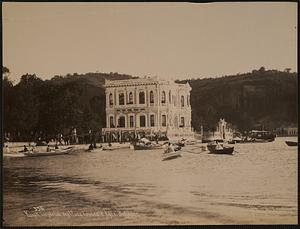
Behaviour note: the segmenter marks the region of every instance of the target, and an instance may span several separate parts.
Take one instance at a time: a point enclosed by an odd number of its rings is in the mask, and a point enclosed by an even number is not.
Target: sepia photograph
[[[2,185],[2,227],[90,226],[206,225],[298,225],[298,46],[298,2],[209,2],[203,3],[181,2],[2,2]]]

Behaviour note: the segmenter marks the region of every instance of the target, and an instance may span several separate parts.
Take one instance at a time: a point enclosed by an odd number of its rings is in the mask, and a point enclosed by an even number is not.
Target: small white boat
[[[45,156],[50,156],[61,155],[68,154],[72,151],[74,147],[68,147],[64,149],[56,149],[49,152],[31,152],[33,151],[24,152],[24,155],[28,157],[32,157]]]
[[[164,151],[164,153],[162,155],[162,159],[163,161],[173,159],[180,157],[181,157],[181,155],[180,151],[176,151],[172,148],[174,147],[170,147],[168,146]]]

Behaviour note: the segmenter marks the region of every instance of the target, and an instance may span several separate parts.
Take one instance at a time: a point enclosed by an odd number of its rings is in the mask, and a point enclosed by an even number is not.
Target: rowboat
[[[33,152],[27,151],[29,152],[24,152],[24,155],[28,157],[32,157],[47,156],[52,156],[68,154],[72,151],[74,147],[68,147],[64,149],[58,149],[52,150],[49,152]]]
[[[151,141],[146,138],[142,138],[142,139],[132,141],[130,144],[130,149],[139,150],[148,150],[157,149],[163,147],[159,144],[155,144],[151,142]]]
[[[164,153],[162,155],[162,159],[163,161],[177,158],[177,157],[181,157],[181,153],[179,151],[175,151],[173,147],[168,146],[164,151]]]
[[[216,149],[212,151],[210,151],[210,153],[215,154],[233,154],[234,148],[235,147],[223,147],[220,149]]]
[[[210,153],[215,154],[232,154],[234,150],[234,147],[225,146],[219,145],[219,146],[216,144],[209,144],[207,145],[207,149],[208,149]]]
[[[134,144],[136,145],[132,145],[131,148],[133,148],[135,150],[149,150],[161,148],[161,145],[147,144]]]
[[[298,142],[290,141],[285,141],[288,146],[298,146]]]

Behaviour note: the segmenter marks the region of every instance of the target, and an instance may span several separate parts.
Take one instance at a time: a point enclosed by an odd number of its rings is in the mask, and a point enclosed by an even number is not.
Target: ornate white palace
[[[190,94],[191,88],[189,84],[179,84],[172,81],[160,80],[153,78],[122,80],[105,80],[106,98],[106,128],[103,129],[103,134],[108,141],[127,141],[135,137],[152,137],[156,136],[161,137],[166,136],[170,139],[189,138],[193,138],[194,134],[191,127],[191,115]]]

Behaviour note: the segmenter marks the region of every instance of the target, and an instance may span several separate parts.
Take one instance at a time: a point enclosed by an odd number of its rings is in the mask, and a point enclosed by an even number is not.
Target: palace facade
[[[136,137],[149,137],[153,139],[156,137],[167,137],[170,139],[189,138],[193,138],[193,132],[191,126],[191,115],[190,94],[191,88],[189,84],[179,84],[172,81],[160,80],[153,78],[122,80],[105,80],[106,98],[106,128],[103,129],[103,134],[107,141],[128,141]]]

